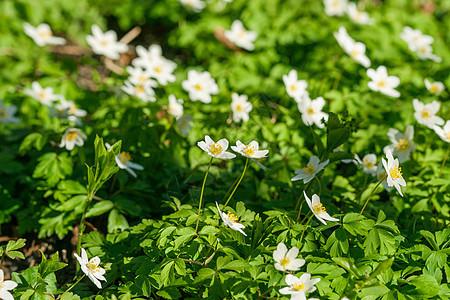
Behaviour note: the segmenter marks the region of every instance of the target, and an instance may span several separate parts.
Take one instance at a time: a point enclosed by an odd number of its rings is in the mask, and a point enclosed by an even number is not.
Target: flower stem
[[[310,218],[308,220],[306,224],[304,225],[305,227],[303,230],[301,237],[300,237],[298,249],[301,249],[301,244],[303,237],[310,222],[314,215],[313,213]]]
[[[87,275],[85,274],[84,273],[82,277],[81,277],[71,286],[61,295],[57,298],[57,300],[60,299],[69,291],[77,284]]]
[[[297,203],[296,206],[297,208],[300,205],[297,218],[296,219],[296,223],[297,223],[300,217],[303,204],[305,200],[304,198],[304,194],[303,192],[300,198],[299,198]],[[304,190],[306,192],[309,188],[312,182],[311,180],[306,186]],[[302,198],[304,199],[302,200],[304,201],[300,202]]]
[[[206,266],[208,258],[209,258],[208,256],[211,250],[214,246],[215,244],[218,240],[225,227],[223,225],[217,236],[215,240],[211,246],[209,248],[206,255],[205,256],[205,260],[203,264],[204,265]]]
[[[370,194],[363,207],[360,213],[361,216],[370,199],[373,194],[379,185],[387,178],[387,174],[385,174],[380,181],[379,181]]]
[[[318,176],[314,176],[314,177],[317,181],[319,186],[319,191],[318,196],[322,195],[321,194],[321,185],[320,180],[316,177]]]
[[[228,199],[224,205],[225,208],[234,194],[237,188],[242,180],[244,176],[248,165],[249,160],[248,156],[247,158],[243,172],[239,180],[233,190]]]
[[[441,166],[439,174],[439,177],[441,177],[443,170],[444,167],[449,155],[450,149],[450,142],[447,149],[447,150],[442,163]]]
[[[209,171],[213,158],[212,156],[208,165],[207,171],[206,171],[202,186],[202,187],[199,204],[198,213],[197,221],[195,231],[197,232],[198,229],[200,216],[202,203],[204,190],[205,185],[207,177],[209,173]]]

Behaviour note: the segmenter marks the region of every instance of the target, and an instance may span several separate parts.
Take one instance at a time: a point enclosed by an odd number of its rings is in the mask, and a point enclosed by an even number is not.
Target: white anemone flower
[[[347,0],[324,0],[325,12],[328,16],[344,16],[347,10],[348,2]]]
[[[438,81],[432,82],[431,82],[426,78],[424,81],[426,87],[429,92],[434,95],[439,96],[445,88],[444,84],[443,83]]]
[[[195,12],[199,12],[204,9],[206,5],[204,1],[200,0],[180,0],[181,3],[186,7],[193,10]]]
[[[141,46],[140,45],[136,46],[136,50],[138,57],[131,62],[134,66],[146,69],[150,67],[156,60],[162,57],[162,50],[160,46],[156,44],[152,44],[154,45],[149,46],[148,50]]]
[[[408,26],[405,26],[400,34],[400,37],[407,43],[409,50],[414,52],[418,50],[420,45],[431,45],[434,41],[433,37],[427,35],[421,34],[423,33],[419,30],[414,29]]]
[[[231,108],[233,113],[233,121],[236,122],[242,121],[247,122],[249,119],[249,113],[250,113],[252,109],[252,105],[251,103],[247,101],[249,96],[245,95],[238,95],[237,93],[233,93],[232,96]]]
[[[390,149],[388,149],[386,153],[386,156],[388,160],[387,163],[383,157],[382,161],[384,168],[386,171],[387,176],[386,180],[389,187],[390,187],[394,186],[402,197],[403,197],[400,186],[406,186],[406,183],[402,176],[401,170],[398,159],[394,159],[392,153]]]
[[[125,68],[130,75],[127,80],[134,85],[137,84],[137,85],[142,84],[140,85],[146,84],[147,81],[151,80],[149,72],[145,70],[140,67],[133,67],[129,66]]]
[[[180,118],[183,114],[183,102],[185,102],[181,99],[177,99],[175,95],[171,94],[168,96],[169,104],[167,107],[167,112],[171,115],[175,117],[176,119]]]
[[[176,78],[173,74],[174,71],[177,65],[173,62],[163,57],[162,57],[155,59],[147,68],[148,73],[149,71],[150,76],[156,79],[160,84],[166,86],[169,82],[173,82],[177,79]]]
[[[59,146],[62,148],[63,147],[70,151],[74,148],[75,145],[80,146],[80,147],[84,145],[84,140],[88,138],[87,137],[80,129],[74,128],[68,128],[63,135],[61,142]]]
[[[317,174],[324,169],[327,164],[329,163],[329,159],[321,163],[320,162],[319,158],[316,156],[311,156],[311,157],[306,167],[303,168],[295,171],[296,176],[295,176],[290,180],[292,181],[303,180],[304,185],[305,184],[312,180],[315,176]]]
[[[287,74],[289,75],[283,75],[283,81],[285,85],[287,94],[294,99],[297,103],[301,103],[302,102],[304,97],[309,97],[309,95],[306,89],[307,89],[308,85],[306,81],[304,80],[300,80],[298,79],[298,75],[296,70],[292,70]]]
[[[210,156],[221,159],[231,159],[236,157],[236,155],[232,153],[226,151],[228,148],[229,144],[228,140],[224,138],[220,140],[216,143],[207,135],[205,137],[205,141],[201,141],[197,143],[198,147],[200,147],[203,151],[207,152]]]
[[[221,218],[225,225],[236,231],[238,231],[244,235],[244,236],[248,236],[247,235],[242,229],[246,228],[245,227],[244,225],[238,222],[238,219],[234,214],[230,213],[227,214],[221,211],[217,202],[215,202],[217,209]]]
[[[436,62],[440,63],[442,60],[442,58],[432,53],[433,51],[432,47],[430,45],[422,44],[418,46],[417,54],[421,60],[425,60],[429,59],[435,62]]]
[[[393,154],[397,156],[400,163],[404,162],[409,158],[411,153],[415,151],[415,145],[412,140],[414,136],[414,127],[410,124],[406,129],[404,133],[402,133],[396,129],[390,128],[387,134],[392,144],[385,147],[384,152],[386,152],[389,148],[393,153]]]
[[[61,95],[57,95],[53,93],[53,88],[49,87],[45,88],[42,88],[42,87],[38,82],[34,81],[31,86],[32,86],[32,89],[25,89],[24,92],[27,95],[37,100],[42,104],[46,106],[51,106],[53,102],[61,99],[62,97]]]
[[[62,45],[66,43],[66,39],[59,37],[54,37],[51,29],[49,25],[44,23],[37,26],[38,27],[33,27],[33,26],[26,22],[23,25],[25,33],[34,40],[35,43],[39,46],[44,46],[48,44],[51,45]]]
[[[364,172],[373,176],[377,175],[376,174],[377,168],[377,158],[375,154],[368,154],[364,156],[362,160],[361,160],[357,154],[355,154],[355,159],[356,165],[362,167]]]
[[[183,89],[189,93],[189,98],[193,101],[199,100],[204,103],[210,103],[212,99],[210,94],[218,94],[219,90],[217,85],[215,81],[211,76],[209,72],[205,71],[201,73],[191,69],[188,73],[188,77],[187,80],[183,81],[182,84]]]
[[[81,124],[80,118],[84,117],[88,114],[85,110],[78,108],[76,104],[72,101],[68,100],[66,100],[63,96],[56,105],[56,110],[60,116],[67,118],[69,120],[74,122],[78,124]]]
[[[433,128],[436,133],[442,140],[448,143],[450,142],[450,120],[448,120],[442,128],[439,126],[434,126]]]
[[[100,289],[102,288],[100,280],[105,281],[106,283],[107,279],[103,276],[105,274],[105,270],[99,266],[100,262],[100,258],[96,256],[92,258],[89,260],[86,252],[84,248],[81,248],[81,258],[78,254],[74,253],[74,255],[77,259],[80,265],[82,270],[96,286]]]
[[[357,62],[363,66],[367,68],[369,67],[371,63],[369,58],[365,55],[366,47],[363,43],[359,42],[355,42],[348,34],[344,27],[340,27],[338,32],[335,32],[334,35],[339,44],[344,51],[349,55]]]
[[[117,41],[117,34],[112,29],[104,33],[99,26],[94,24],[91,28],[93,35],[87,35],[86,39],[88,43],[95,53],[99,55],[103,55],[111,59],[116,60],[120,58],[120,53],[124,53],[128,50],[128,46],[126,44]]]
[[[307,197],[305,190],[304,192],[304,196],[307,203],[313,213],[317,219],[325,225],[327,224],[324,220],[331,221],[339,221],[339,219],[331,217],[326,211],[325,207],[321,204],[319,196],[315,194],[314,193],[312,197],[312,201]]]
[[[231,26],[231,30],[225,30],[224,34],[226,38],[237,46],[246,50],[250,51],[254,50],[254,44],[253,44],[256,39],[258,35],[256,32],[246,30],[240,20],[234,20]]]
[[[305,264],[305,260],[297,258],[299,251],[298,247],[293,247],[288,250],[285,244],[281,242],[278,244],[277,248],[273,253],[273,258],[275,262],[275,268],[280,271],[297,271]]]
[[[133,85],[131,82],[127,80],[124,82],[125,84],[122,88],[123,91],[132,96],[134,96],[144,101],[145,102],[154,102],[156,101],[155,94],[153,87],[157,87],[157,83],[153,80],[150,79],[143,83],[137,83]]]
[[[313,124],[320,128],[324,128],[324,124],[321,122],[323,118],[326,122],[328,119],[328,114],[321,112],[325,104],[325,101],[323,97],[319,97],[313,100],[312,101],[309,97],[305,97],[301,103],[298,103],[298,109],[302,114],[302,120],[306,126],[310,126]]]
[[[379,181],[383,180],[382,183],[381,183],[385,190],[387,190],[389,193],[392,189],[392,188],[388,186],[387,181],[386,171],[383,166],[382,162],[380,161],[377,166],[377,173],[376,171],[377,178]]]
[[[14,298],[10,292],[8,291],[11,290],[12,290],[17,287],[18,284],[15,282],[11,280],[4,280],[4,274],[3,270],[0,269],[0,299],[7,300],[14,300]]]
[[[432,129],[433,129],[435,125],[444,125],[444,120],[436,115],[440,108],[440,102],[434,100],[433,102],[426,104],[423,103],[417,99],[413,99],[413,106],[415,111],[414,115],[417,121],[421,124],[427,126]]]
[[[380,66],[375,70],[371,68],[367,70],[367,76],[373,80],[368,83],[368,87],[374,91],[378,91],[388,96],[397,98],[401,95],[395,88],[400,84],[400,79],[396,76],[389,76],[385,66]]]
[[[285,287],[279,290],[280,293],[284,295],[291,295],[291,300],[306,300],[306,294],[314,292],[317,288],[314,286],[322,279],[318,278],[311,279],[311,274],[305,272],[299,278],[291,274],[288,274],[285,279],[286,284],[290,287]]]
[[[137,177],[137,176],[133,169],[138,170],[142,170],[145,168],[144,167],[136,163],[131,162],[131,157],[129,153],[124,151],[120,153],[115,157],[116,162],[120,169],[123,169],[130,173],[133,177]]]
[[[258,142],[254,140],[249,143],[246,145],[242,143],[239,139],[236,143],[236,146],[231,146],[231,149],[245,157],[257,159],[261,158],[266,157],[269,151],[270,150],[259,150],[259,144]]]
[[[193,127],[191,123],[193,120],[193,116],[190,114],[186,114],[177,119],[177,126],[182,135],[187,136]]]
[[[365,25],[369,24],[373,24],[373,19],[371,19],[368,13],[363,11],[359,11],[355,3],[348,3],[347,9],[347,13],[351,20],[358,24]]]
[[[2,100],[0,100],[0,123],[6,124],[11,123],[19,123],[20,121],[20,119],[14,116],[17,111],[17,106],[14,105],[4,106],[4,104]]]

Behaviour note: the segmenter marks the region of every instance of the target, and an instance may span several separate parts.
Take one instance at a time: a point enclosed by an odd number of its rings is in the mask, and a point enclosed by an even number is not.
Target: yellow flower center
[[[77,110],[77,106],[76,105],[72,105],[68,111],[68,114],[73,115],[75,114]]]
[[[42,91],[38,93],[37,97],[39,98],[37,99],[44,100],[47,96],[47,94],[45,90],[42,90]]]
[[[351,52],[351,56],[354,57],[359,55],[359,52],[357,50],[353,49]]]
[[[246,155],[251,156],[255,154],[256,150],[253,146],[247,145],[246,145],[243,151]]]
[[[314,164],[310,162],[311,163],[306,164],[308,165],[302,169],[305,172],[309,174],[312,174],[314,172],[315,168]]]
[[[378,86],[382,88],[385,87],[386,87],[386,83],[385,80],[381,80],[378,82]]]
[[[447,132],[446,135],[446,139],[449,140],[450,140],[450,132]]]
[[[428,109],[423,109],[421,114],[423,118],[427,119],[431,117],[432,115],[429,111]]]
[[[198,83],[193,87],[198,91],[202,91],[203,89],[203,87],[199,84]]]
[[[336,8],[340,6],[340,1],[338,0],[336,0],[332,2],[332,7],[335,7]]]
[[[100,42],[101,45],[105,47],[109,45],[109,41],[105,39],[102,39]]]
[[[145,91],[143,87],[144,86],[138,85],[137,86],[136,84],[135,89],[136,94],[144,93]]]
[[[129,153],[127,152],[121,152],[120,156],[119,157],[119,158],[122,163],[126,163],[131,160],[131,157]]]
[[[427,49],[425,47],[421,47],[420,49],[419,47],[419,51],[423,54],[426,54],[427,53]]]
[[[159,65],[155,67],[154,70],[156,73],[161,73],[162,71],[161,65],[160,67]]]
[[[437,92],[439,88],[438,86],[439,85],[433,84],[430,89],[431,94],[432,93],[436,93]]]
[[[292,287],[297,291],[299,291],[304,289],[305,287],[303,282],[299,283],[301,284],[295,283]]]
[[[213,143],[213,144],[210,149],[210,152],[214,155],[218,155],[222,153],[223,151],[223,149],[221,145],[217,143]]]
[[[326,212],[326,210],[324,206],[320,203],[318,203],[314,205],[313,208],[314,212],[317,214],[322,214],[322,213]]]
[[[314,114],[314,109],[310,107],[310,108],[307,109],[307,113],[310,114]]]
[[[374,167],[374,163],[370,161],[366,158],[364,158],[363,161],[364,165],[368,168],[370,169]]]
[[[243,109],[241,105],[239,103],[236,107],[236,110],[239,112],[243,111]]]
[[[239,38],[241,39],[245,37],[246,32],[247,31],[243,29],[243,30],[240,31],[238,35],[238,39]]]
[[[394,167],[390,169],[390,173],[391,177],[396,179],[401,178],[402,178],[401,167],[400,167],[398,165],[394,166]]]
[[[281,260],[280,264],[284,267],[285,267],[290,264],[290,259],[286,257],[285,257]]]
[[[291,84],[290,87],[290,88],[292,91],[296,91],[297,89],[296,85],[295,84]]]
[[[48,31],[40,31],[38,34],[41,38],[46,39],[44,38],[48,38],[52,36],[52,32]]]
[[[408,147],[409,143],[408,140],[403,139],[399,139],[398,143],[395,145],[395,149],[398,151],[405,151]]]
[[[69,132],[66,137],[66,140],[71,141],[72,141],[76,140],[77,134],[74,130],[73,132]]]
[[[147,81],[148,77],[144,75],[140,75],[139,77],[139,81],[142,83],[143,83]]]
[[[238,219],[234,214],[230,213],[228,213],[227,216],[229,220],[233,223],[237,223]]]

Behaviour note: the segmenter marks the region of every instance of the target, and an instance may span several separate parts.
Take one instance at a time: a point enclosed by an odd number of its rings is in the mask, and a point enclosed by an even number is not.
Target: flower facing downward
[[[289,252],[285,244],[281,242],[278,244],[277,248],[273,253],[273,258],[275,262],[275,268],[280,271],[297,271],[305,264],[305,260],[297,258],[299,251],[297,247],[290,248]]]
[[[175,95],[171,94],[168,96],[169,104],[167,108],[167,112],[171,115],[175,117],[176,119],[180,118],[183,114],[183,102],[185,102],[181,99],[177,99]]]
[[[395,89],[400,83],[399,77],[393,76],[389,76],[387,72],[386,67],[382,66],[378,66],[377,70],[371,69],[371,68],[367,70],[367,75],[372,81],[368,82],[369,88],[374,91],[378,91],[388,96],[398,98],[401,94]]]
[[[207,134],[205,137],[205,141],[201,141],[196,144],[203,150],[209,154],[210,156],[221,159],[231,159],[235,157],[236,157],[236,155],[226,151],[228,149],[229,143],[226,138],[219,140],[216,144]]]
[[[12,295],[9,291],[17,287],[18,284],[15,282],[11,280],[4,280],[4,274],[3,270],[0,269],[0,299],[7,300],[14,300],[13,296]]]
[[[245,236],[247,236],[247,235],[242,229],[246,228],[245,227],[244,225],[238,222],[238,219],[234,214],[230,213],[227,214],[221,211],[217,202],[215,202],[217,208],[220,216],[225,225],[230,227],[232,229],[241,233]]]
[[[313,100],[312,101],[309,97],[305,97],[302,102],[297,105],[299,110],[302,114],[302,120],[306,126],[310,126],[313,124],[320,128],[324,128],[324,124],[321,122],[323,118],[326,122],[328,119],[328,114],[321,112],[325,104],[325,101],[323,97],[319,97]]]
[[[412,141],[414,136],[414,128],[411,124],[406,128],[405,133],[402,133],[397,130],[391,127],[388,132],[388,136],[393,144],[385,147],[385,153],[388,148],[398,157],[400,163],[405,162],[409,157],[411,153],[415,151],[415,145]]]
[[[45,88],[42,88],[42,87],[38,82],[34,81],[31,86],[32,86],[32,89],[26,89],[25,88],[24,93],[33,98],[37,100],[42,104],[47,106],[51,106],[54,101],[60,100],[63,97],[59,95],[55,95],[53,92],[53,88],[49,87]]]
[[[355,164],[358,166],[362,167],[364,172],[373,176],[377,175],[376,174],[377,168],[377,158],[375,154],[368,154],[364,156],[362,160],[361,160],[357,154],[355,154]]]
[[[291,179],[291,181],[303,180],[304,185],[305,184],[310,181],[315,177],[315,175],[325,168],[325,166],[329,163],[329,159],[321,163],[320,162],[319,158],[316,156],[312,156],[309,161],[306,167],[303,168],[296,171],[295,172],[296,176]]]
[[[87,139],[87,137],[80,129],[74,128],[70,128],[65,131],[65,132],[62,138],[61,142],[59,146],[62,148],[63,147],[70,151],[73,149],[75,145],[79,146],[83,146],[84,144],[84,139]]]
[[[259,146],[258,142],[254,141],[251,141],[250,143],[246,145],[241,142],[239,140],[236,142],[236,146],[231,146],[231,149],[236,152],[241,154],[241,155],[249,158],[253,158],[257,159],[261,158],[266,157],[269,151],[270,150],[259,150]]]
[[[432,83],[426,78],[424,81],[426,87],[428,91],[432,94],[439,96],[445,88],[444,84],[441,82],[437,81]]]
[[[434,130],[439,136],[442,140],[448,143],[450,142],[450,120],[445,123],[445,124],[442,128],[438,126],[434,126],[433,128]]]
[[[285,85],[287,94],[291,97],[298,103],[302,102],[304,97],[308,97],[309,95],[306,89],[308,86],[307,82],[304,80],[298,80],[298,75],[296,70],[292,70],[287,74],[289,75],[283,75],[283,81]]]
[[[371,63],[368,57],[365,55],[366,47],[363,43],[359,42],[355,42],[348,34],[344,27],[340,27],[338,32],[335,32],[334,35],[339,44],[343,50],[357,62],[365,67],[369,67]]]
[[[127,152],[124,151],[115,156],[115,159],[117,164],[120,169],[124,169],[128,172],[134,177],[138,177],[137,176],[133,169],[137,170],[141,170],[145,169],[141,165],[131,162],[131,155]],[[111,144],[105,143],[106,148],[109,150],[111,148]]]
[[[234,122],[238,122],[242,120],[246,123],[249,119],[249,114],[252,109],[252,104],[246,100],[248,100],[248,99],[247,95],[238,95],[237,93],[233,93],[232,96],[232,100],[231,107],[233,114],[233,120]]]
[[[84,248],[82,248],[81,251],[81,257],[74,253],[74,255],[77,259],[80,265],[82,270],[96,286],[100,289],[102,288],[101,284],[99,280],[105,281],[106,283],[107,279],[103,276],[105,274],[105,270],[103,268],[99,267],[100,262],[100,258],[96,256],[88,260],[88,257],[86,252]]]
[[[254,48],[253,42],[255,41],[258,35],[256,32],[252,31],[247,31],[243,26],[242,22],[238,20],[236,20],[232,23],[231,28],[231,30],[225,30],[224,34],[227,39],[239,47],[240,47],[249,51],[252,51]]]
[[[25,22],[23,26],[26,34],[33,39],[36,44],[41,47],[47,45],[45,44],[56,45],[62,45],[66,43],[66,39],[58,37],[54,37],[50,27],[49,25],[44,23],[39,25],[36,27],[34,27],[28,23]]]
[[[398,158],[394,159],[392,153],[390,149],[388,149],[386,153],[386,156],[388,160],[387,163],[384,158],[382,158],[382,162],[387,175],[386,181],[389,187],[390,187],[394,186],[403,198],[403,195],[400,186],[406,186],[406,183],[402,176],[401,169],[399,165]]]
[[[414,115],[418,123],[427,126],[432,129],[433,129],[435,125],[444,125],[444,120],[436,115],[440,108],[440,103],[436,100],[430,103],[426,104],[423,103],[417,99],[413,99],[413,106],[415,111]]]
[[[201,73],[191,69],[188,73],[188,79],[182,82],[182,86],[189,94],[189,98],[193,101],[199,100],[204,103],[210,103],[212,99],[211,98],[211,94],[218,94],[219,90],[215,80],[211,77],[210,73],[206,71]]]
[[[315,195],[314,193],[312,197],[312,201],[311,201],[306,194],[306,192],[304,192],[304,196],[307,203],[313,213],[319,221],[326,225],[326,224],[325,220],[330,221],[339,221],[339,219],[334,218],[329,215],[326,211],[325,207],[321,204],[319,196]]]
[[[306,293],[313,293],[316,289],[315,284],[322,280],[319,278],[311,279],[311,274],[304,272],[298,279],[295,275],[288,274],[285,279],[286,283],[290,287],[285,287],[279,290],[280,293],[284,295],[291,295],[291,300],[306,300]]]
[[[126,52],[128,48],[126,44],[117,41],[117,37],[116,33],[112,30],[110,30],[104,33],[98,25],[93,25],[91,29],[93,35],[87,35],[86,39],[88,43],[96,54],[103,55],[109,58],[114,60],[119,59],[121,53]]]

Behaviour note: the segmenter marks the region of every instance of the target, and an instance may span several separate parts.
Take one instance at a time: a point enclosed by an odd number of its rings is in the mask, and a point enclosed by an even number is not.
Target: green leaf
[[[118,229],[123,230],[129,228],[129,226],[128,222],[124,216],[116,209],[114,209],[109,213],[108,220],[108,232],[111,233]]]
[[[325,147],[321,139],[312,128],[311,126],[310,129],[312,133],[314,140],[314,142],[318,152],[318,156],[322,161],[324,158],[323,154],[324,156]]]
[[[40,265],[39,266],[38,272],[41,276],[42,278],[46,278],[49,274],[53,273],[67,266],[67,264],[59,262],[58,263],[59,255],[57,251],[49,260],[46,259],[44,253],[41,251],[42,260]]]
[[[345,230],[341,228],[338,228],[330,235],[327,241],[325,248],[330,251],[331,258],[332,257],[340,257],[348,253],[349,245],[349,243]]]
[[[429,243],[433,248],[436,251],[440,250],[439,249],[439,247],[437,243],[436,244],[435,236],[430,232],[425,230],[421,230],[420,233]]]
[[[39,151],[42,149],[47,142],[48,137],[43,135],[40,133],[32,133],[30,134],[24,138],[19,148],[19,152],[22,156],[23,155],[33,147]]]
[[[176,259],[175,260],[175,270],[176,274],[183,276],[186,275],[186,267],[185,263],[182,259],[178,258]]]
[[[86,217],[90,217],[99,216],[109,211],[114,208],[114,204],[112,201],[108,200],[103,200],[94,204],[88,211],[86,215]]]
[[[358,279],[362,276],[360,271],[359,270],[356,266],[353,258],[335,257],[331,259],[341,267],[345,269],[346,271],[350,273]]]
[[[358,214],[359,213],[349,213],[344,216],[343,221],[343,227],[346,231],[355,236],[360,235],[366,236],[367,235],[369,230],[374,226],[375,222],[372,220],[368,219],[363,216]]]
[[[174,270],[175,261],[172,260],[165,265],[161,272],[160,283],[162,286],[166,286],[168,283],[173,281],[174,279],[174,275],[173,268]]]
[[[213,277],[215,273],[215,271],[209,268],[202,268],[197,272],[197,276],[195,278],[194,283],[198,283],[205,280]]]
[[[72,161],[67,152],[64,152],[58,155],[55,153],[47,153],[43,155],[38,159],[39,163],[36,167],[33,174],[33,178],[43,178],[47,180],[48,185],[52,186],[56,185],[59,181],[67,176],[72,174],[72,170],[73,166]]]
[[[237,270],[245,270],[245,269],[250,267],[249,263],[247,261],[243,260],[235,260],[230,262],[229,262],[222,267],[222,269]]]

